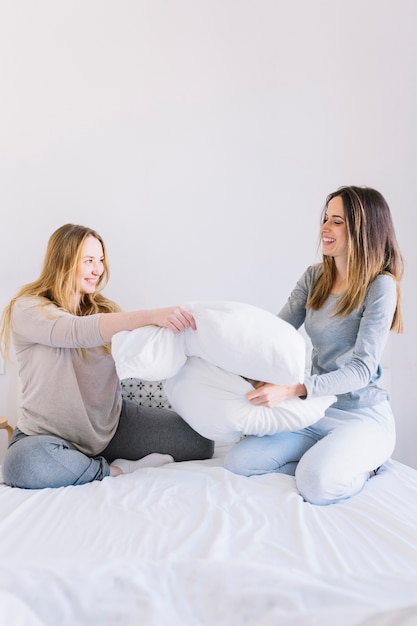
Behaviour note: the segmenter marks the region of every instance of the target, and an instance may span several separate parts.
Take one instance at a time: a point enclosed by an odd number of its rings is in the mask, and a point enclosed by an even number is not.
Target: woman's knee
[[[247,476],[258,474],[263,474],[277,471],[278,466],[275,458],[267,453],[267,450],[260,450],[260,438],[247,437],[234,445],[226,454],[224,460],[224,468],[236,474]]]
[[[328,485],[319,471],[304,471],[301,469],[299,464],[296,470],[295,474],[297,489],[305,501],[311,504],[318,505],[327,505],[334,502],[334,495],[329,485]]]
[[[7,451],[2,466],[2,470],[4,482],[9,486],[30,489],[36,489],[53,486],[51,484],[54,472],[51,467],[50,459],[45,448],[33,440],[28,441],[32,437],[27,437],[11,445]]]
[[[2,468],[4,482],[10,486],[30,489],[53,488],[86,483],[95,480],[100,480],[109,474],[107,462],[103,459],[92,459],[77,450],[65,441],[53,436],[26,436],[10,446],[6,453]]]
[[[345,476],[337,472],[335,468],[328,468],[328,472],[324,467],[313,468],[301,462],[298,465],[295,474],[297,488],[304,500],[311,504],[324,506],[337,503],[347,499],[358,493],[363,487],[366,481],[367,477],[366,473],[355,476]]]
[[[281,473],[294,475],[295,467],[302,455],[313,443],[310,438],[299,433],[284,432],[260,437],[254,436],[247,436],[233,446],[225,457],[224,466],[232,472],[248,476],[270,473]]]
[[[250,475],[246,466],[239,451],[235,445],[227,452],[224,458],[224,468],[236,474],[246,475]]]

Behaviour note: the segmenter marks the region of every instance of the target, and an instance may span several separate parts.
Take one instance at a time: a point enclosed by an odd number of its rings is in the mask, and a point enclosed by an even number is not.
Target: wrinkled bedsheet
[[[417,471],[391,459],[355,498],[329,507],[318,507],[304,502],[296,489],[294,477],[275,474],[247,478],[232,474],[222,467],[224,447],[218,446],[213,460],[169,464],[159,468],[141,469],[132,474],[82,486],[34,491],[12,489],[0,483],[0,624],[16,626],[157,626],[240,625],[269,626],[280,624],[291,626],[414,626],[417,622]]]

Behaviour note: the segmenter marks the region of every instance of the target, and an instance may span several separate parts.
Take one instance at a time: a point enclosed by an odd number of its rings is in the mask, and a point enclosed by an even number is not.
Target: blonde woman
[[[2,466],[3,478],[9,486],[27,488],[56,487],[81,484],[129,472],[144,466],[157,466],[175,460],[210,458],[213,453],[213,443],[200,436],[173,411],[143,407],[122,398],[120,381],[117,376],[109,345],[114,334],[122,330],[130,330],[150,324],[168,328],[177,333],[189,327],[195,328],[195,321],[189,313],[179,307],[124,312],[101,293],[108,280],[109,270],[105,245],[98,232],[80,225],[66,224],[55,231],[50,238],[42,270],[38,279],[22,287],[3,312],[1,335],[6,355],[13,340],[22,388],[22,401],[17,424]]]
[[[337,400],[317,423],[300,431],[261,437],[247,437],[235,445],[227,455],[225,465],[229,470],[246,475],[276,472],[295,474],[297,487],[306,501],[321,505],[335,503],[359,492],[367,480],[392,454],[395,443],[395,426],[387,390],[382,386],[380,359],[390,331],[401,332],[400,283],[403,273],[403,260],[398,245],[389,206],[381,194],[372,188],[348,186],[339,189],[327,197],[320,231],[323,261],[308,268],[299,280],[279,316],[298,329],[303,323],[313,345],[311,374],[295,385],[260,384],[247,395],[252,404],[271,407],[288,398],[336,395]]]

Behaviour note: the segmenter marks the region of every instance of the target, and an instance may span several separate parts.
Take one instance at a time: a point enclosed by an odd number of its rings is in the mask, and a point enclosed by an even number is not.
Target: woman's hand
[[[170,329],[173,333],[178,333],[190,327],[194,330],[196,329],[196,323],[193,316],[186,310],[178,306],[175,306],[166,308],[149,310],[141,310],[130,312],[123,312],[105,313],[100,315],[99,326],[99,330],[104,343],[109,343],[115,333],[126,330],[131,331],[149,325],[153,325]]]
[[[307,394],[307,390],[303,384],[283,385],[279,385],[259,382],[253,391],[248,392],[246,395],[247,399],[255,406],[264,406],[271,408],[277,405],[283,401],[295,397],[300,397],[305,398]]]
[[[177,333],[181,332],[190,327],[194,330],[196,330],[196,323],[194,318],[191,313],[178,306],[171,307],[160,309],[156,309],[154,312],[155,319],[153,323],[158,326],[170,329],[172,332]]]

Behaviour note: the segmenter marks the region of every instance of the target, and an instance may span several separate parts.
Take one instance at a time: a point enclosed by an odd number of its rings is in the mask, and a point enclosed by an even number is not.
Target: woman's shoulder
[[[376,299],[382,297],[390,297],[396,300],[397,294],[397,287],[395,278],[391,274],[383,273],[376,276],[374,280],[370,283],[367,292],[367,298]]]
[[[370,284],[370,288],[382,290],[389,290],[396,289],[396,281],[394,277],[390,274],[386,273],[382,273],[377,276]]]
[[[303,274],[301,278],[302,279],[309,284],[314,284],[323,271],[323,267],[322,263],[317,263],[307,267]]]
[[[45,305],[45,299],[37,296],[28,296],[24,295],[26,296],[21,296],[16,298],[13,304],[13,310],[18,310],[23,311],[34,308],[40,307]]]
[[[32,316],[44,314],[56,316],[56,315],[65,314],[65,312],[58,308],[56,305],[46,298],[38,296],[21,296],[16,299],[12,308],[12,315],[21,314],[28,314]]]
[[[14,305],[22,309],[24,309],[49,305],[54,306],[52,302],[46,298],[41,296],[23,295],[16,298]]]

